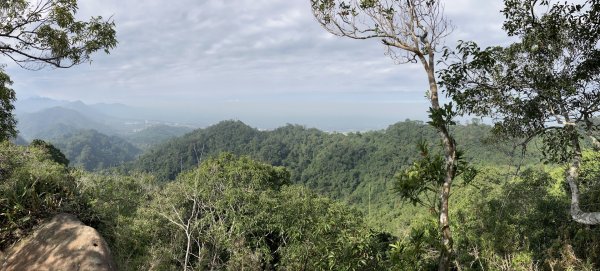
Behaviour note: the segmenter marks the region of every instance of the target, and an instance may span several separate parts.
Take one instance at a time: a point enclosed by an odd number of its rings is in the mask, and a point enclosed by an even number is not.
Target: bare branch
[[[361,1],[353,0],[348,2],[328,0],[311,0],[313,13],[318,22],[329,32],[335,35],[357,39],[365,39],[380,38],[386,47],[387,55],[400,63],[414,62],[417,54],[426,55],[437,51],[437,46],[443,43],[443,39],[451,32],[451,23],[442,15],[443,8],[439,1],[413,0],[403,1]]]

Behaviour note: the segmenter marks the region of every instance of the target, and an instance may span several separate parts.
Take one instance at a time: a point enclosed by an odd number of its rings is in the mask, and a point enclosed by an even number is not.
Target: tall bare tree
[[[445,37],[452,31],[452,26],[443,13],[443,6],[439,1],[429,0],[311,0],[312,10],[317,21],[329,32],[335,35],[359,40],[370,39],[380,39],[384,46],[388,55],[399,64],[406,63],[421,63],[426,74],[429,85],[427,96],[430,102],[431,124],[437,129],[443,143],[444,151],[444,174],[439,193],[439,225],[442,237],[442,248],[439,265],[439,270],[449,270],[453,244],[448,214],[450,193],[453,180],[456,176],[457,160],[456,143],[449,130],[451,123],[451,106],[444,106],[440,104],[438,86],[436,79],[436,60],[435,55],[443,44]]]

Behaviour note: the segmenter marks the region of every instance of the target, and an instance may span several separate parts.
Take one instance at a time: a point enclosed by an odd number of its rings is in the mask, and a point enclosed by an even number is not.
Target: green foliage
[[[76,132],[51,140],[66,156],[72,163],[72,166],[80,166],[87,170],[99,170],[125,163],[126,162],[134,160],[141,151],[128,142],[116,136],[108,136],[93,130],[80,130]]]
[[[395,175],[394,191],[399,195],[401,199],[409,201],[414,205],[420,204],[434,211],[439,212],[436,198],[444,182],[446,172],[445,168],[446,164],[444,159],[440,153],[432,153],[426,142],[422,141],[417,144],[421,158],[417,160],[409,167]],[[456,155],[456,161],[455,177],[462,176],[462,179],[466,185],[477,176],[477,170],[466,161],[464,159],[462,152],[458,151]]]
[[[581,195],[581,205],[582,209],[591,211],[596,210],[600,207],[600,152],[596,151],[588,150],[583,152],[582,166],[580,170],[579,188]]]
[[[439,254],[439,242],[440,236],[436,221],[432,219],[427,219],[419,222],[409,229],[409,233],[404,236],[404,238],[391,245],[392,249],[390,255],[392,255],[390,261],[392,264],[390,270],[435,270],[437,266]]]
[[[145,225],[151,223],[139,214],[139,209],[145,207],[160,188],[154,177],[144,174],[133,174],[129,176],[117,175],[103,175],[81,171],[77,171],[72,174],[76,176],[77,186],[83,200],[89,207],[90,211],[79,217],[98,230],[110,245],[112,255],[117,263],[122,269],[137,270],[135,267],[143,264],[145,259],[140,259],[147,253],[146,249],[153,244],[153,239],[143,231]]]
[[[440,241],[445,244],[442,248],[443,252],[440,256],[439,270],[449,270],[452,242],[450,227],[448,223],[448,205],[451,185],[455,175],[456,142],[449,128],[454,125],[453,116],[456,115],[451,103],[440,106],[438,86],[435,75],[437,61],[435,55],[444,39],[451,31],[450,24],[443,14],[443,5],[437,0],[377,1],[311,0],[311,8],[316,20],[326,30],[335,35],[360,40],[379,39],[386,48],[386,54],[399,63],[416,63],[420,62],[428,79],[429,87],[425,94],[430,104],[430,124],[438,131],[443,147],[445,164],[443,168],[445,172],[444,184],[439,199],[440,203],[440,229],[443,233]]]
[[[66,167],[69,165],[69,161],[62,152],[51,144],[39,139],[34,139],[30,144],[30,146],[38,148],[43,149],[49,154],[50,154],[51,158],[53,161]]]
[[[562,177],[555,179],[542,169],[530,168],[525,170],[517,176],[507,174],[500,168],[489,167],[482,170],[471,186],[459,190],[453,199],[454,208],[457,261],[463,270],[593,270],[599,263],[596,240],[600,237],[599,229],[583,226],[571,220],[569,212],[569,197],[565,191],[566,187]],[[557,184],[561,193],[554,192]]]
[[[13,82],[11,81],[9,76],[5,73],[3,68],[4,67],[0,66],[0,142],[8,140],[17,137],[16,124],[17,122],[13,113],[14,107],[13,103],[16,99],[16,95],[13,89],[10,88]]]
[[[187,127],[179,126],[155,125],[134,133],[130,135],[125,136],[125,140],[126,139],[137,147],[141,149],[146,150],[152,147],[169,139],[180,136],[192,131],[192,129]]]
[[[600,41],[598,15],[600,3],[593,1],[582,4],[524,0],[519,1],[507,0],[503,12],[506,17],[504,28],[509,35],[518,37],[519,41],[504,47],[489,47],[482,50],[474,42],[464,42],[459,45],[454,53],[445,52],[446,57],[455,61],[445,70],[441,71],[440,76],[449,96],[456,102],[460,112],[464,113],[494,117],[497,121],[493,131],[504,136],[525,139],[525,143],[537,136],[541,136],[545,144],[544,154],[550,162],[564,162],[572,158],[574,147],[573,142],[581,136],[598,132],[593,120],[600,110],[598,103],[600,93],[597,82],[600,75],[598,42]]]
[[[452,103],[448,103],[437,109],[429,108],[429,119],[430,119],[427,123],[432,126],[438,129],[443,128],[448,129],[452,126],[457,124],[453,119],[457,116],[457,112],[453,108]]]
[[[248,155],[255,159],[279,166],[285,166],[290,172],[292,183],[305,185],[314,191],[332,198],[341,200],[359,208],[366,213],[368,222],[376,226],[395,233],[399,231],[398,224],[407,225],[413,217],[412,213],[421,209],[403,206],[393,191],[395,174],[407,168],[415,161],[419,159],[416,146],[419,141],[438,142],[438,135],[432,127],[420,121],[406,121],[395,124],[384,130],[350,134],[328,133],[295,125],[289,125],[270,131],[259,131],[249,127],[240,122],[228,121],[204,129],[200,129],[170,141],[151,149],[129,166],[130,170],[140,170],[154,174],[161,180],[172,179],[180,172],[194,167],[203,159],[213,157],[223,150],[237,154]],[[513,153],[512,142],[487,139],[491,127],[474,121],[473,124],[455,126],[452,130],[457,142],[467,150],[462,157],[464,162],[471,162],[475,165],[488,164],[502,164],[522,162],[526,164],[539,162],[539,154],[534,151],[521,159],[520,153]],[[431,154],[438,153],[440,149],[438,144],[432,144]]]
[[[0,26],[0,32],[4,46],[0,47],[0,52],[22,66],[31,69],[41,68],[45,65],[51,65],[57,67],[68,67],[89,61],[91,54],[99,50],[107,53],[117,45],[115,27],[113,21],[105,21],[100,17],[93,17],[87,22],[75,20],[75,15],[78,9],[76,0],[43,0],[38,3],[22,0],[11,0],[0,3],[0,13],[4,16]]]
[[[239,158],[228,154],[204,161],[197,169],[182,174],[151,197],[151,201],[147,208],[138,209],[140,234],[152,240],[144,252],[137,254],[142,259],[132,259],[138,266],[128,266],[132,269],[173,269],[187,266],[195,269],[260,270],[332,270],[383,270],[392,237],[388,235],[371,233],[365,228],[355,212],[340,204],[316,195],[305,188],[289,185],[289,173],[284,169],[253,161],[246,157]]]
[[[0,250],[28,235],[32,228],[42,220],[60,212],[70,212],[76,214],[86,213],[86,205],[82,203],[74,177],[68,173],[64,165],[54,161],[53,154],[44,146],[33,146],[27,147],[15,146],[8,142],[0,143],[0,196]]]
[[[439,192],[439,187],[444,183],[445,173],[445,161],[441,154],[431,154],[428,146],[426,142],[419,142],[418,147],[420,152],[421,158],[413,163],[411,166],[395,176],[396,181],[394,188],[395,192],[398,193],[401,198],[410,202],[414,205],[419,204],[426,206],[431,210],[438,212],[436,196]]]
[[[189,250],[187,266],[194,269],[311,270],[434,270],[440,251],[438,223],[424,208],[409,205],[373,204],[372,217],[378,217],[378,222],[391,217],[398,236],[369,230],[360,212],[292,183],[292,173],[283,168],[228,154],[206,159],[197,167],[180,174],[174,181],[166,183],[148,174],[134,173],[129,176],[113,174],[106,175],[76,171],[69,173],[65,167],[53,161],[52,155],[43,144],[34,144],[27,148],[4,143],[0,149],[1,178],[8,180],[0,185],[1,249],[28,234],[31,228],[42,220],[58,212],[74,212],[86,223],[98,229],[108,242],[121,270],[162,270],[183,269]],[[560,168],[528,169],[515,176],[506,166],[488,166],[479,169],[469,186],[456,186],[451,199],[456,255],[454,265],[463,270],[592,270],[600,265],[600,233],[596,227],[583,226],[569,219],[569,199]],[[597,152],[585,151],[581,171],[582,205],[597,206],[599,156]],[[361,141],[367,134],[354,137],[337,134],[335,138],[341,143],[350,138],[357,141],[346,142],[348,149],[336,147],[327,151],[340,150],[347,154],[363,148]],[[360,184],[356,190],[372,193],[374,199],[392,187],[373,183],[368,186]],[[421,150],[433,165],[439,151],[422,145]],[[302,127],[289,127],[277,132],[304,131]],[[406,133],[415,131],[402,129],[389,132]],[[280,163],[289,163],[291,157],[284,157]],[[351,162],[341,159],[338,166]]]
[[[211,127],[191,133],[187,134],[182,137],[171,140],[149,150],[137,160],[132,168],[139,169],[144,171],[151,172],[161,179],[173,179],[181,172],[195,167],[200,164],[201,160],[206,157],[214,156],[222,152],[230,152],[234,154],[247,154],[256,152],[256,142],[262,140],[260,132],[238,121],[225,121]]]

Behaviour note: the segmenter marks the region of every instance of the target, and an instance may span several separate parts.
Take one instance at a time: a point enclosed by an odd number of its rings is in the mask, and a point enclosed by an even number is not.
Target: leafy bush
[[[564,178],[555,179],[544,169],[530,168],[523,171],[516,176],[508,174],[498,168],[486,168],[476,179],[474,186],[457,191],[455,195],[455,233],[457,246],[457,262],[461,265],[463,270],[593,270],[599,266],[600,260],[597,255],[600,232],[598,228],[578,224],[571,219],[569,212],[570,195],[566,194]]]
[[[60,164],[65,166],[66,168],[69,164],[69,161],[62,152],[51,144],[42,140],[38,139],[34,139],[30,144],[30,146],[38,148],[43,149],[49,154],[53,161]]]
[[[127,176],[111,174],[107,175],[86,172],[78,170],[73,174],[77,176],[78,188],[90,209],[86,216],[86,222],[98,230],[109,244],[115,261],[123,269],[129,266],[133,270],[142,263],[137,262],[145,252],[145,247],[150,247],[153,242],[150,236],[146,236],[141,233],[140,226],[149,221],[141,221],[145,218],[138,215],[138,208],[148,205],[152,197],[160,188],[154,177],[146,174],[134,174]]]
[[[132,228],[137,228],[138,238],[147,238],[146,246],[137,255],[139,259],[131,259],[130,269],[181,269],[185,266],[196,269],[261,270],[328,270],[332,269],[355,270],[383,270],[390,244],[394,239],[389,235],[370,232],[364,225],[358,213],[341,204],[317,195],[305,188],[290,185],[289,174],[284,168],[272,166],[251,160],[246,157],[238,158],[228,153],[217,158],[208,160],[196,169],[183,173],[162,189],[152,194],[150,204],[138,209]]]
[[[58,163],[53,160],[53,154],[44,146],[34,146],[28,147],[16,146],[8,142],[1,142],[0,147],[0,197],[0,249],[3,249],[27,235],[33,227],[43,220],[61,212],[69,212],[77,215],[86,213],[86,206],[83,202],[77,190],[75,179],[63,164]]]

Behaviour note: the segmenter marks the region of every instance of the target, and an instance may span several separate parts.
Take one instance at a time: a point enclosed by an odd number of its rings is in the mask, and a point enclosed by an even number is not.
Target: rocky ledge
[[[35,270],[81,270],[114,271],[116,268],[111,256],[108,246],[104,240],[96,230],[83,224],[75,216],[68,214],[58,214],[53,219],[39,227],[31,236],[16,244],[0,255],[0,271]]]

